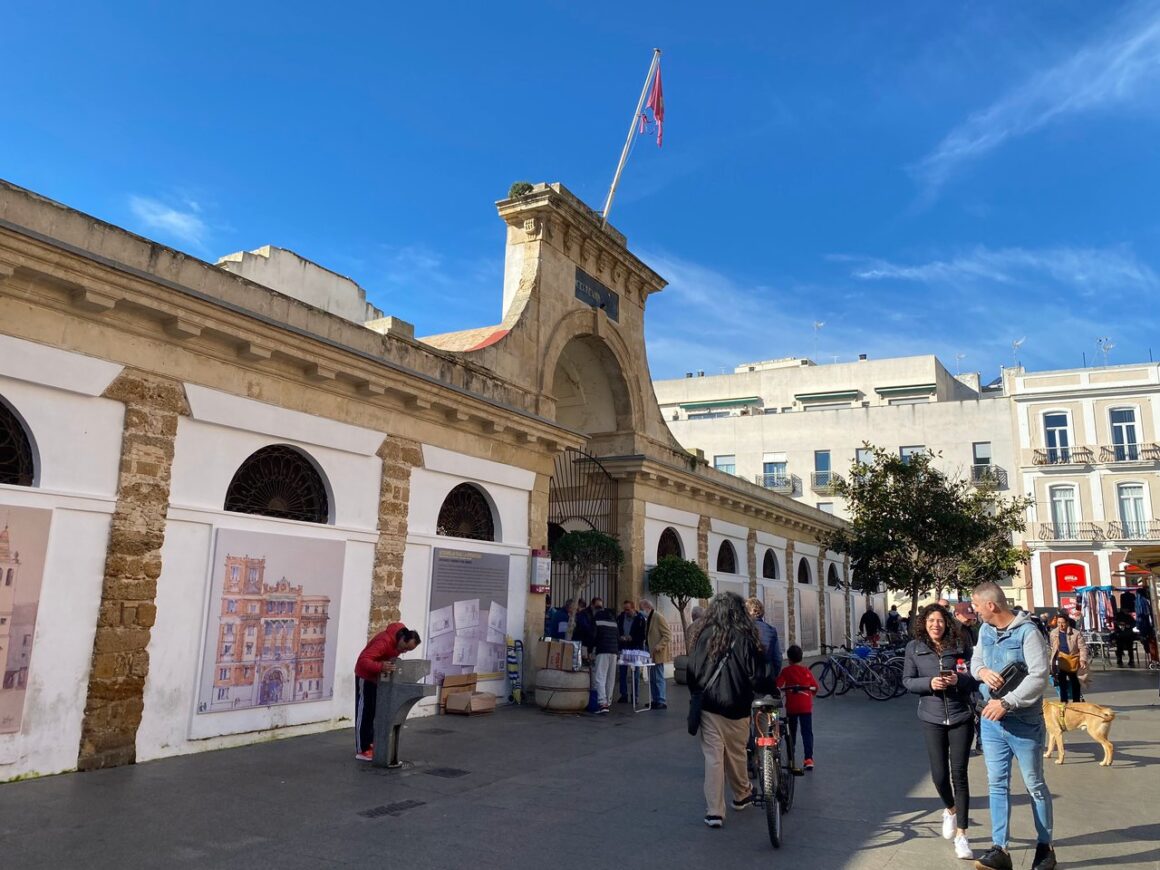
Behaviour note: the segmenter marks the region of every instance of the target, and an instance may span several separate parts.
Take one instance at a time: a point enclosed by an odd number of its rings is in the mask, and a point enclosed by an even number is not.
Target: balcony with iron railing
[[[818,494],[825,495],[831,495],[835,493],[837,484],[841,479],[839,475],[831,471],[813,471],[810,477],[812,491]]]
[[[1040,541],[1093,542],[1105,540],[1105,533],[1099,524],[1092,522],[1071,522],[1069,523],[1039,523],[1037,536]]]
[[[776,474],[756,474],[754,480],[756,484],[775,492],[790,495],[800,492],[801,482],[799,476],[787,473]]]
[[[1101,463],[1112,464],[1134,462],[1160,462],[1160,445],[1153,443],[1122,443],[1110,445],[1101,445],[1099,449],[1099,459]]]
[[[1147,521],[1143,520],[1133,521],[1111,521],[1107,523],[1107,531],[1106,536],[1108,540],[1117,541],[1160,541],[1160,521],[1154,520]]]
[[[971,466],[971,482],[978,490],[1006,490],[1008,486],[1008,475],[1006,470],[999,466],[991,464],[977,464]]]
[[[1095,454],[1090,448],[1077,446],[1075,447],[1060,447],[1040,448],[1033,450],[1032,461],[1035,466],[1092,465],[1095,460]]]

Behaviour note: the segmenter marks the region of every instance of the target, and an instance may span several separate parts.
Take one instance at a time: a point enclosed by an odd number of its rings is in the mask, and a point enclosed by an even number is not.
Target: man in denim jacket
[[[1013,613],[1000,586],[989,581],[978,585],[972,593],[972,605],[982,624],[971,662],[971,673],[981,684],[981,691],[987,702],[982,711],[981,734],[989,784],[993,847],[976,862],[975,867],[984,870],[1012,870],[1012,860],[1007,850],[1010,811],[1009,794],[1012,757],[1017,760],[1031,801],[1038,842],[1031,870],[1051,870],[1057,866],[1052,841],[1053,814],[1051,796],[1043,776],[1043,756],[1047,734],[1042,713],[1042,698],[1049,680],[1049,660],[1046,640],[1026,613]],[[991,690],[1002,687],[1001,671],[1012,662],[1023,662],[1029,671],[1022,683],[1000,698],[991,698]]]

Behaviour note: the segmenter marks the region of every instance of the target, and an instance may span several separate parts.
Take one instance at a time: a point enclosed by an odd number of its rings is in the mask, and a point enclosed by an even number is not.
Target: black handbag
[[[702,709],[702,694],[712,686],[719,676],[736,642],[734,642],[726,652],[718,664],[715,670],[700,692],[690,692],[690,699],[687,723],[688,732],[691,736],[695,736],[700,728]]]
[[[1020,685],[1027,676],[1029,672],[1026,664],[1020,660],[1009,664],[1000,671],[999,675],[1004,681],[1002,686],[998,689],[992,689],[989,697],[993,700],[1001,699]],[[972,693],[972,700],[975,711],[980,714],[988,701],[978,690]]]

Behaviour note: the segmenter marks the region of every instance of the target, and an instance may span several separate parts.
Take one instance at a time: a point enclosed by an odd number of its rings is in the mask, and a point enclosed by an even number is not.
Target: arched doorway
[[[795,589],[799,629],[799,644],[807,654],[817,652],[820,648],[820,629],[818,609],[819,605],[817,589],[814,585],[809,560],[803,557],[799,560],[796,575],[797,588]]]
[[[259,705],[267,705],[281,703],[284,678],[281,670],[275,669],[268,672],[262,679],[259,696]]]

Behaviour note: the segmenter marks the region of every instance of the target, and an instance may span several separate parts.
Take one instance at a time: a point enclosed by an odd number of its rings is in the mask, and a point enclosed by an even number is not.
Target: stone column
[[[786,645],[797,643],[796,614],[796,576],[794,568],[794,540],[787,540],[786,551],[786,561],[785,574],[787,585],[786,611],[787,615],[787,632],[789,639]]]
[[[630,597],[638,601],[643,594],[645,583],[645,565],[655,561],[655,554],[644,553],[645,503],[641,495],[641,491],[632,479],[620,478],[615,480],[617,509],[615,533],[622,549],[624,557],[615,592],[616,602]],[[614,602],[605,601],[606,606],[611,604],[616,612],[620,611]]]
[[[379,536],[376,542],[368,626],[368,638],[373,636],[400,618],[400,604],[403,581],[403,563],[407,532],[411,473],[414,468],[422,466],[422,451],[418,442],[390,435],[384,441],[377,452],[382,462],[379,507]],[[422,633],[426,626],[413,627]]]
[[[846,645],[852,646],[851,626],[853,614],[854,600],[852,587],[850,581],[850,558],[848,554],[844,556],[843,571],[843,581],[845,592],[846,617],[843,635],[844,633]]]
[[[181,383],[126,368],[103,393],[103,397],[125,404],[116,508],[112,517],[77,764],[81,771],[134,763],[136,734],[142,718],[144,687],[149,668],[148,646],[155,619],[157,582],[162,570],[161,552],[164,541],[178,418],[190,413]]]
[[[535,651],[536,645],[544,630],[546,593],[528,593],[525,610],[523,633],[524,652],[522,672],[523,676],[522,694],[525,700],[533,697],[536,683]],[[532,550],[548,550],[548,527],[549,495],[551,476],[546,474],[536,474],[532,490],[529,494],[529,543]],[[529,587],[531,582],[532,558],[529,555]],[[553,602],[557,607],[563,602]]]
[[[757,583],[758,571],[756,555],[756,543],[757,539],[756,530],[749,528],[747,536],[747,556],[749,583],[749,596],[753,597],[757,597]]]

